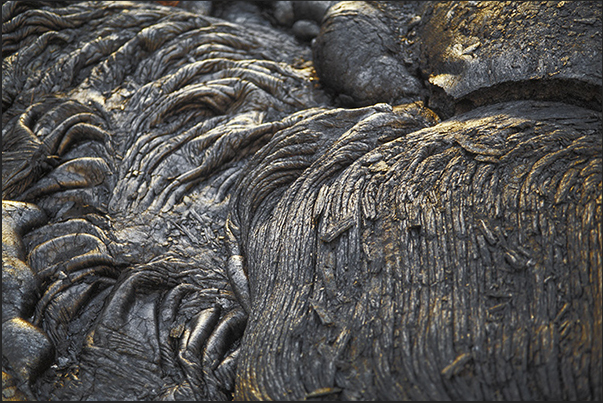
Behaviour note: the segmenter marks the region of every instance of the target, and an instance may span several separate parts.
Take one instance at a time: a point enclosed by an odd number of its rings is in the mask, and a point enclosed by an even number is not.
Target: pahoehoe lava
[[[289,1],[255,2],[6,1],[2,3],[2,305],[3,400],[602,400],[602,74],[601,4],[597,2],[463,2]]]

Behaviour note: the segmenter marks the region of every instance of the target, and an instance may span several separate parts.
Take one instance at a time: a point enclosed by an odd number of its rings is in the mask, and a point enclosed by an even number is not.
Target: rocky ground
[[[2,16],[2,300],[3,400],[600,400],[602,395],[602,174],[601,3],[595,2],[377,2],[370,1],[156,2],[4,1]]]

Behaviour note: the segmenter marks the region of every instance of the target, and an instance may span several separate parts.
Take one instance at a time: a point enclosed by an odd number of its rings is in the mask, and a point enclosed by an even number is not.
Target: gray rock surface
[[[602,400],[602,239],[601,6],[595,2],[190,2],[3,2],[2,140],[3,248],[3,400]]]
[[[421,71],[433,88],[434,94],[441,90],[446,96],[436,108],[447,109],[449,103],[463,104],[464,109],[491,102],[518,99],[552,99],[601,110],[602,45],[601,2],[465,2],[440,2],[434,5],[426,4],[418,30],[421,38]]]
[[[313,44],[313,61],[319,77],[326,87],[339,94],[342,103],[353,106],[364,106],[380,102],[397,103],[423,100],[423,85],[417,77],[407,70],[404,61],[404,50],[398,38],[399,33],[394,20],[378,8],[366,2],[355,1],[337,3],[330,8],[324,18],[320,33]]]
[[[588,135],[601,129],[600,113],[559,103],[518,101],[482,107],[434,125],[414,110],[374,107],[354,110],[357,117],[344,127],[323,128],[333,115],[342,123],[351,117],[349,111],[334,111],[298,124],[306,130],[289,129],[278,134],[247,166],[229,218],[240,231],[240,249],[245,251],[246,269],[250,279],[251,311],[238,366],[241,382],[237,384],[236,395],[243,399],[300,400],[319,392],[342,400],[504,400],[590,399],[601,384],[591,376],[601,374],[600,288],[581,285],[600,269],[602,239],[597,235],[601,216],[601,135]],[[276,185],[270,182],[295,158],[279,153],[294,137],[301,147],[319,150],[297,173],[287,170],[288,179]],[[566,327],[581,320],[586,326]]]

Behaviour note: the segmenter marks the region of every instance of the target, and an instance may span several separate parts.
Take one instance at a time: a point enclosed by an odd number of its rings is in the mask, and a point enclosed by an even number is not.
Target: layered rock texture
[[[601,4],[595,2],[31,2],[3,1],[2,140],[2,307],[3,400],[602,400],[602,191]]]

